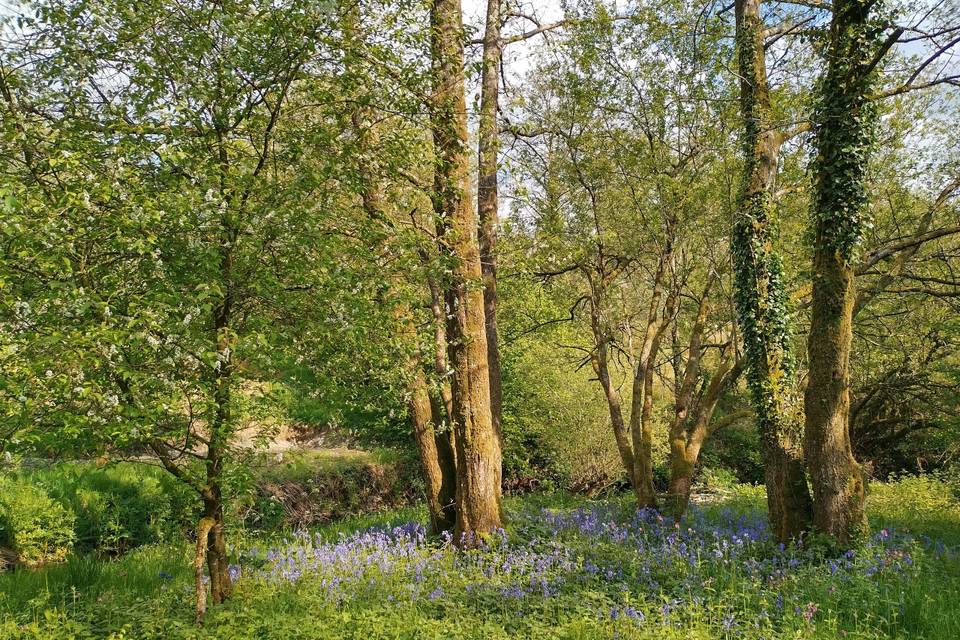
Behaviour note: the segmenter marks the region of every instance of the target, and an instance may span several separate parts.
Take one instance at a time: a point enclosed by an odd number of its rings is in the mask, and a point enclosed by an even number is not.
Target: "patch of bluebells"
[[[455,550],[449,537],[431,540],[420,523],[366,529],[331,541],[302,531],[283,544],[265,551],[251,550],[242,560],[248,566],[229,568],[237,578],[277,585],[293,584],[312,589],[335,606],[354,599],[370,598],[397,607],[420,601],[425,606],[442,606],[445,601],[472,602],[488,610],[493,602],[504,613],[520,618],[528,609],[561,597],[577,598],[582,590],[601,594],[609,602],[595,612],[619,625],[643,626],[653,623],[679,627],[687,621],[712,614],[711,622],[731,633],[746,626],[764,628],[791,615],[797,623],[816,624],[821,605],[791,594],[786,608],[783,594],[799,581],[819,577],[833,585],[852,580],[907,579],[915,578],[914,553],[922,548],[938,559],[953,552],[937,542],[883,529],[857,550],[826,558],[814,546],[772,544],[763,514],[739,515],[727,510],[712,514],[694,509],[679,523],[648,508],[626,514],[617,504],[599,503],[588,507],[562,511],[546,510],[512,515],[513,535],[501,531],[463,551]],[[718,596],[733,584],[738,592],[750,591],[753,601],[765,603],[748,614],[728,608]]]

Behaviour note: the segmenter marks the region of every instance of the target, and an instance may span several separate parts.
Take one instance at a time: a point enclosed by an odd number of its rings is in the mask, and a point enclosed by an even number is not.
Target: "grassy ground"
[[[933,480],[909,479],[893,485],[874,485],[870,503],[873,536],[851,554],[835,554],[813,543],[781,550],[767,539],[762,510],[762,490],[743,488],[722,502],[702,506],[680,525],[631,509],[628,500],[591,501],[560,495],[508,500],[509,529],[482,549],[459,554],[441,542],[423,538],[422,514],[414,510],[386,512],[378,516],[343,521],[304,534],[239,540],[234,550],[239,572],[236,595],[228,605],[213,609],[203,630],[191,624],[188,548],[184,546],[147,546],[109,563],[82,556],[40,571],[0,575],[0,638],[364,638],[769,638],[960,638],[960,509],[947,486]]]

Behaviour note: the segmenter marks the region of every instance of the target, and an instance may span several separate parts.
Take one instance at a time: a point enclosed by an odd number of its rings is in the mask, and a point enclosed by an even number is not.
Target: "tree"
[[[720,345],[718,360],[708,379],[701,381],[704,368],[705,340],[716,333],[710,332],[710,296],[718,278],[713,272],[706,277],[707,282],[698,302],[696,314],[689,332],[689,340],[685,350],[681,350],[674,323],[672,361],[674,382],[674,413],[669,427],[670,459],[670,482],[668,492],[668,508],[677,520],[685,513],[688,504],[695,470],[703,444],[715,432],[749,413],[734,412],[717,421],[713,421],[713,415],[724,393],[739,377],[743,367],[743,359],[737,355],[737,347],[732,336]]]
[[[805,453],[814,495],[814,527],[846,545],[865,528],[865,473],[853,457],[849,428],[850,392],[850,353],[853,336],[853,316],[856,299],[855,276],[855,251],[862,239],[866,213],[866,172],[874,131],[876,111],[869,98],[877,66],[899,36],[898,30],[883,38],[887,21],[876,18],[875,3],[861,0],[841,0],[834,3],[826,54],[826,69],[818,84],[815,113],[816,155],[813,167],[814,192],[812,206],[814,235],[812,313],[808,342],[809,378],[805,394]]]
[[[390,275],[390,285],[385,295],[392,302],[398,333],[406,339],[409,352],[403,365],[406,388],[407,409],[422,466],[431,530],[434,534],[452,530],[455,524],[456,466],[450,421],[449,388],[442,380],[438,389],[431,389],[426,372],[426,358],[419,334],[417,315],[411,307],[422,296],[408,294],[410,288],[421,291],[429,284],[432,314],[428,324],[435,328],[433,341],[435,350],[434,374],[446,376],[446,341],[438,288],[430,271],[436,259],[424,244],[427,239],[420,229],[403,230],[397,212],[391,210],[384,197],[384,183],[390,176],[382,176],[375,158],[383,165],[388,152],[380,148],[379,131],[388,126],[378,121],[374,91],[375,77],[365,69],[364,58],[376,59],[376,54],[368,50],[361,29],[360,5],[354,4],[344,11],[344,67],[351,80],[352,108],[349,119],[358,150],[358,187],[362,210],[369,221],[379,228],[372,245],[379,254],[396,258],[395,253],[410,252],[419,264],[410,265],[408,260],[394,260],[396,267]],[[404,238],[412,233],[413,237],[404,244]]]
[[[123,3],[49,3],[28,23],[27,36],[10,55],[23,79],[3,69],[4,121],[15,133],[3,143],[17,157],[3,168],[18,179],[11,215],[4,223],[3,277],[24,304],[4,308],[4,324],[19,345],[56,340],[65,356],[48,362],[44,388],[29,403],[70,409],[41,412],[51,434],[81,438],[87,447],[120,457],[150,452],[166,470],[195,491],[202,509],[198,527],[198,577],[206,563],[212,601],[221,602],[232,593],[225,534],[226,504],[248,450],[237,441],[239,406],[268,398],[237,397],[242,383],[261,382],[264,375],[276,376],[300,348],[305,336],[344,335],[351,306],[376,325],[376,307],[361,302],[374,287],[357,285],[352,270],[330,271],[330,262],[348,264],[361,252],[338,235],[322,233],[324,217],[303,202],[336,202],[326,150],[338,137],[327,109],[343,89],[313,61],[315,53],[336,42],[326,16],[301,3],[211,4],[188,6],[158,0],[131,7]],[[340,313],[327,313],[312,297],[322,290],[340,292]],[[198,616],[203,614],[206,594],[198,580]],[[314,80],[309,101],[305,100],[307,77]]]
[[[481,267],[484,281],[484,299],[490,380],[491,409],[496,430],[500,434],[502,414],[502,388],[499,337],[497,318],[497,243],[499,211],[498,182],[498,158],[500,134],[498,116],[500,79],[503,49],[507,44],[523,41],[561,26],[562,22],[541,25],[529,16],[521,16],[536,23],[537,29],[505,38],[500,36],[504,20],[501,15],[502,0],[487,0],[482,56],[479,119],[478,125],[477,202]]]
[[[498,183],[498,166],[499,132],[497,114],[502,54],[500,0],[487,0],[481,79],[481,97],[478,133],[478,164],[477,199],[479,226],[480,258],[484,284],[484,301],[490,382],[491,410],[495,428],[499,435],[502,410],[502,388],[499,346],[499,333],[497,327],[497,297],[496,284],[497,262],[497,227],[499,214]]]
[[[764,33],[759,0],[738,0],[736,6],[737,56],[740,84],[740,105],[744,129],[743,140],[744,165],[733,228],[731,247],[735,274],[736,302],[739,325],[744,337],[748,381],[760,431],[763,450],[769,521],[776,540],[784,542],[801,534],[809,528],[812,507],[802,460],[798,419],[792,411],[794,382],[790,352],[790,333],[782,260],[775,248],[776,222],[773,195],[780,147],[786,138],[773,127],[765,58]]]
[[[480,262],[475,211],[472,204],[464,86],[462,13],[459,0],[434,0],[431,6],[431,45],[434,85],[430,108],[436,161],[434,202],[441,256],[451,273],[444,283],[447,319],[447,336],[450,366],[453,370],[451,381],[457,467],[457,520],[454,539],[470,544],[478,537],[501,527],[501,450],[491,411],[487,343]]]
[[[564,344],[585,354],[582,363],[592,365],[603,393],[620,458],[640,506],[656,506],[653,450],[659,428],[664,426],[658,405],[674,381],[666,382],[663,345],[687,299],[700,295],[713,264],[711,233],[729,210],[729,200],[724,188],[725,158],[714,150],[724,148],[727,137],[722,103],[700,99],[719,88],[720,56],[716,55],[717,24],[709,21],[695,39],[677,33],[666,14],[642,12],[615,17],[602,5],[569,18],[562,43],[550,51],[526,81],[518,109],[527,119],[511,126],[520,147],[513,157],[528,182],[518,195],[524,216],[534,220],[533,249],[540,262],[531,275],[570,288],[569,321],[584,321],[586,344]],[[684,402],[679,423],[674,425],[676,452],[692,464],[676,466],[678,494],[691,479],[700,445],[680,447],[681,434],[698,422]],[[700,357],[694,358],[688,387],[691,403],[701,374]],[[655,51],[670,52],[672,69]]]

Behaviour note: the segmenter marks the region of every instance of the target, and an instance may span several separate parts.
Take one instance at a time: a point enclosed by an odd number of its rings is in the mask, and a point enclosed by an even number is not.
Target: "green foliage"
[[[8,557],[0,559],[30,566],[61,561],[71,552],[75,540],[74,527],[75,516],[48,495],[40,488],[21,480],[3,475],[0,479],[0,553]]]
[[[732,425],[716,433],[707,443],[701,453],[702,464],[706,467],[725,470],[733,474],[740,483],[756,484],[764,482],[764,474],[759,432],[751,420],[742,424]]]
[[[951,544],[960,544],[960,496],[955,478],[948,475],[940,476],[931,474],[894,477],[887,483],[871,483],[868,487],[868,508],[872,512],[871,523],[874,529],[886,527],[906,528],[917,535],[923,535],[943,540]]]
[[[503,351],[503,380],[505,401],[503,422],[504,444],[504,472],[507,487],[521,490],[535,488],[546,490],[555,487],[589,490],[604,486],[622,474],[618,456],[610,432],[609,421],[599,388],[585,369],[577,370],[571,355],[552,346],[552,341],[573,338],[570,331],[562,329],[548,335],[527,337],[520,344],[512,345]]]
[[[99,556],[118,556],[144,546],[175,543],[194,529],[198,515],[193,492],[156,466],[140,463],[119,463],[100,468],[88,463],[65,463],[24,469],[3,478],[4,488],[10,488],[4,502],[0,546],[29,564],[63,561],[71,550]],[[227,523],[231,530],[275,531],[297,529],[410,504],[423,496],[419,462],[408,455],[381,449],[372,453],[343,449],[315,451],[295,451],[251,458],[244,489],[229,506]]]
[[[31,470],[20,474],[21,481],[33,483],[75,516],[76,546],[78,550],[115,555],[143,545],[176,540],[195,525],[193,494],[159,468],[142,464],[123,463],[100,468],[87,464],[60,464]]]
[[[862,242],[869,220],[867,184],[867,170],[871,152],[874,147],[879,104],[870,95],[877,82],[876,68],[889,18],[878,10],[883,4],[870,0],[845,0],[835,14],[826,51],[827,63],[825,72],[819,80],[815,92],[818,99],[814,108],[813,119],[816,135],[816,153],[812,168],[815,179],[812,207],[816,243],[835,252],[848,264],[852,264],[855,250]]]
[[[722,494],[730,492],[738,485],[738,479],[734,473],[728,469],[721,467],[717,468],[709,467],[705,467],[699,471],[696,481],[696,489],[702,491],[710,493],[720,493]]]

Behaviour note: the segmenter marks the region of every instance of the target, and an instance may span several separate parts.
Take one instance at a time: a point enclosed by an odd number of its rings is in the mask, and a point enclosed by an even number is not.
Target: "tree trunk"
[[[448,374],[447,357],[447,345],[442,293],[438,284],[433,278],[428,278],[431,295],[431,308],[434,319],[434,344],[435,350],[434,369],[439,381],[438,386],[431,394],[431,401],[438,456],[438,462],[442,472],[442,483],[438,498],[444,509],[444,522],[445,530],[453,530],[456,519],[456,499],[457,483],[455,431],[453,421],[453,401],[451,387],[446,378]]]
[[[431,295],[431,307],[434,323],[434,370],[439,380],[438,394],[443,409],[442,414],[443,420],[448,426],[452,426],[453,412],[453,399],[448,377],[447,345],[446,330],[446,319],[444,311],[444,296],[440,286],[434,278],[430,277],[428,281]],[[440,415],[437,411],[433,411],[435,416]],[[452,430],[448,429],[452,435]]]
[[[642,507],[657,508],[657,500],[653,480],[652,442],[653,416],[653,381],[655,370],[655,360],[659,344],[659,336],[655,341],[654,349],[649,355],[649,361],[643,369],[642,375],[643,383],[643,399],[639,422],[633,425],[635,481],[635,491],[638,500],[638,504]],[[630,421],[634,422],[634,416],[632,412]]]
[[[709,294],[716,277],[711,273],[699,303],[697,315],[691,329],[686,361],[681,375],[678,364],[681,360],[676,336],[674,336],[674,376],[680,375],[680,381],[675,386],[674,417],[669,431],[671,474],[667,500],[670,511],[674,518],[679,520],[685,512],[688,505],[693,476],[707,424],[719,399],[726,370],[729,366],[729,358],[723,360],[711,384],[710,393],[693,407],[693,397],[701,366],[702,338],[709,311]],[[692,409],[700,415],[690,416]]]
[[[593,365],[607,401],[608,409],[618,451],[632,487],[637,487],[633,450],[623,415],[620,395],[613,385],[609,370],[609,352],[607,331],[602,322],[600,307],[602,294],[592,287],[591,304],[591,325],[596,345],[596,354],[593,359]]]
[[[876,113],[868,98],[875,67],[895,41],[898,32],[881,45],[878,41],[880,35],[870,23],[870,10],[876,3],[869,0],[838,0],[834,3],[828,44],[826,71],[818,86],[818,101],[814,114],[816,141],[813,205],[814,231],[812,314],[808,340],[809,380],[805,397],[806,422],[805,427],[806,458],[814,493],[814,527],[845,545],[865,531],[865,473],[853,457],[849,432],[850,384],[849,360],[853,334],[853,316],[856,294],[852,257],[862,235],[867,198],[864,183]]]
[[[667,266],[672,259],[674,223],[668,220],[665,245],[654,276],[646,326],[640,353],[635,366],[631,407],[630,422],[634,461],[634,490],[640,507],[658,508],[653,480],[652,447],[653,412],[653,383],[657,356],[663,334],[672,316],[676,299],[675,290],[671,289],[662,310],[660,304],[665,288],[664,282]]]
[[[207,545],[210,532],[215,524],[214,518],[202,517],[198,523],[195,556],[194,560],[195,582],[195,620],[198,625],[202,623],[207,609],[207,589],[204,583],[204,566],[207,561]]]
[[[207,537],[207,559],[211,598],[214,604],[221,604],[232,594],[232,583],[229,573],[225,541],[223,499],[221,485],[224,457],[229,450],[233,425],[232,402],[232,387],[233,357],[236,337],[233,318],[235,290],[234,257],[233,252],[239,235],[234,217],[231,211],[232,193],[227,187],[230,166],[224,132],[219,127],[216,131],[220,181],[220,214],[219,281],[224,296],[213,309],[212,340],[216,350],[216,364],[213,368],[211,378],[214,414],[211,418],[205,458],[205,485],[199,489],[203,505],[203,517],[213,522]]]
[[[694,473],[697,462],[700,447],[688,442],[687,435],[683,434],[672,434],[670,440],[670,468],[671,472],[667,500],[669,511],[675,520],[679,520],[684,514],[688,507]]]
[[[832,535],[841,543],[847,543],[861,533],[865,526],[865,474],[853,457],[848,421],[850,402],[849,356],[852,339],[852,315],[856,295],[852,268],[834,252],[815,250],[812,316],[808,345],[809,359],[809,376],[805,400],[806,421],[805,430],[806,457],[814,492],[814,525],[817,530]]]
[[[480,256],[484,287],[484,306],[487,340],[491,411],[495,428],[499,436],[501,428],[502,396],[501,372],[497,322],[497,300],[496,277],[497,268],[498,178],[498,160],[499,134],[497,121],[499,74],[502,52],[502,43],[500,37],[500,0],[488,0],[484,39],[478,136],[479,140],[478,167],[478,204]]]
[[[224,527],[222,496],[218,485],[207,486],[203,500],[204,505],[203,518],[210,525],[207,540],[206,560],[210,582],[210,597],[214,604],[222,604],[232,593],[232,582],[229,572],[228,556],[226,550]]]
[[[442,516],[438,518],[439,527],[434,530],[436,534],[447,531],[453,532],[456,521],[456,501],[457,479],[455,441],[453,427],[449,421],[441,421],[436,417],[446,415],[441,396],[435,393],[431,393],[429,398],[434,419],[433,425],[437,462],[440,472],[441,482],[437,495],[437,501],[442,510]]]
[[[420,456],[432,533],[436,534],[453,529],[455,518],[455,468],[449,427],[445,429],[450,414],[448,403],[436,406],[422,368],[422,358],[417,330],[407,305],[398,303],[395,314],[409,340],[417,344],[414,355],[407,363],[408,388],[408,407],[412,427]],[[378,133],[373,124],[376,119],[364,100],[358,99],[350,113],[351,121],[360,151],[359,162],[362,207],[368,218],[383,225],[386,239],[395,228],[388,216],[380,180],[371,160],[377,154]],[[359,66],[361,59],[355,54],[361,43],[356,30],[360,20],[360,4],[355,4],[349,9],[344,21],[345,65],[349,71]],[[439,293],[432,279],[428,278],[434,322],[443,322],[442,311],[439,307]],[[442,351],[445,347],[444,332],[440,327],[435,334],[435,346]],[[438,356],[436,367],[438,375],[445,374],[445,358]],[[429,267],[430,255],[422,255],[424,264]],[[444,384],[440,392],[449,395],[449,388]],[[385,241],[382,248],[389,251]]]
[[[430,524],[430,531],[436,535],[453,529],[455,522],[455,466],[453,462],[445,407],[438,400],[437,395],[432,395],[421,365],[422,356],[418,347],[407,363],[408,389],[408,408],[422,466]],[[418,341],[416,328],[409,316],[400,318],[411,341]]]
[[[477,237],[478,226],[472,205],[464,88],[462,12],[459,0],[434,0],[431,7],[431,45],[433,60],[434,88],[431,115],[436,160],[435,181],[435,203],[442,256],[450,265],[452,274],[445,291],[449,361],[453,371],[451,382],[457,467],[457,518],[454,537],[458,543],[473,544],[481,537],[501,527],[501,448],[491,413],[487,345],[479,249]]]
[[[408,391],[410,395],[408,402],[411,420],[420,454],[424,478],[431,532],[435,534],[452,530],[455,523],[455,515],[453,507],[453,496],[444,495],[454,479],[452,473],[445,474],[441,463],[439,451],[442,445],[442,434],[435,433],[435,422],[429,390],[417,360],[414,365]]]
[[[742,115],[744,126],[744,168],[733,231],[732,246],[738,318],[744,340],[748,372],[748,380],[761,434],[770,527],[774,538],[783,543],[809,530],[812,508],[799,443],[799,423],[791,415],[790,396],[794,382],[789,354],[789,330],[781,258],[773,246],[775,236],[772,191],[777,169],[780,143],[779,133],[771,129],[771,109],[764,54],[763,24],[760,14],[760,0],[736,0],[737,43]]]

